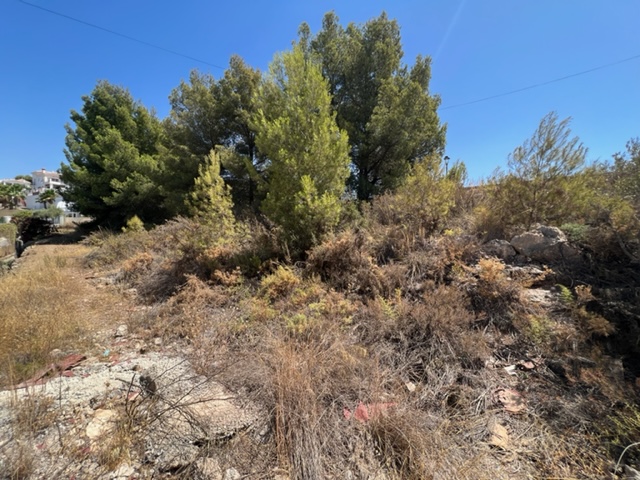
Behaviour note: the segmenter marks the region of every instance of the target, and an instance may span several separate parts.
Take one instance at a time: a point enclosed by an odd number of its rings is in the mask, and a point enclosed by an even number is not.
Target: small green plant
[[[589,228],[591,228],[587,225],[576,223],[566,223],[560,226],[560,228],[567,236],[571,242],[578,243],[584,243],[588,238]]]
[[[565,306],[570,307],[575,305],[575,300],[571,290],[567,287],[557,283],[556,288],[558,289],[559,295],[560,300]]]
[[[128,219],[125,226],[121,230],[126,233],[129,232],[140,232],[145,231],[144,224],[140,218],[136,215]]]
[[[525,333],[532,342],[537,345],[542,345],[548,342],[552,338],[553,332],[553,322],[548,318],[544,316],[538,316],[532,315],[527,318],[527,323],[525,327]]]

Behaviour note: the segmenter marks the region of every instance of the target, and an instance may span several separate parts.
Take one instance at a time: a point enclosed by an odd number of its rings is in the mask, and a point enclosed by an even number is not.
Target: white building
[[[61,181],[59,172],[48,171],[43,168],[41,170],[32,172],[32,189],[34,193],[36,192],[40,193],[45,190],[52,189],[57,189],[64,188],[65,184]]]
[[[32,188],[32,184],[28,180],[20,179],[0,179],[0,184],[4,184],[11,185],[15,184],[20,185],[26,189],[30,189]]]

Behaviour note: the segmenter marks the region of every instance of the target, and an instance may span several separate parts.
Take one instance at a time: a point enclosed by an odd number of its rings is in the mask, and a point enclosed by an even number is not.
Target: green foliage
[[[215,150],[211,150],[204,163],[199,166],[199,175],[195,180],[195,185],[187,201],[190,213],[206,223],[217,226],[223,232],[230,233],[234,230],[235,220],[233,215],[230,188],[225,184],[220,174],[220,164],[219,157]]]
[[[333,106],[337,113],[338,125],[347,131],[349,137],[352,166],[351,184],[360,199],[369,199],[374,195],[398,185],[412,163],[423,157],[443,150],[445,142],[445,127],[441,125],[436,111],[440,103],[439,97],[428,94],[431,74],[430,58],[418,56],[411,70],[401,63],[403,55],[399,25],[384,13],[362,25],[350,24],[344,29],[334,12],[325,14],[322,28],[312,39],[308,26],[304,23],[300,29],[301,44],[321,58],[323,74],[329,83]]]
[[[640,138],[633,138],[626,144],[626,153],[618,153],[614,155],[614,163],[611,169],[613,186],[618,195],[629,200],[634,205],[637,210],[640,210]]]
[[[163,123],[167,135],[162,156],[166,175],[162,182],[167,194],[167,203],[174,213],[185,213],[183,198],[190,190],[202,159],[218,145],[225,145],[233,155],[220,157],[227,181],[233,188],[235,202],[253,206],[257,196],[256,174],[262,170],[264,160],[258,153],[255,143],[255,133],[248,123],[255,108],[255,95],[261,79],[260,71],[250,68],[240,57],[233,55],[230,61],[230,65],[220,80],[216,81],[212,75],[192,71],[188,83],[183,81],[170,95],[171,109],[169,117]]]
[[[569,138],[571,131],[569,127],[570,117],[559,122],[556,114],[552,112],[543,118],[532,137],[514,150],[508,161],[508,173],[497,172],[489,187],[491,213],[503,227],[520,226],[527,228],[538,222],[558,225],[575,217],[576,206],[581,204],[588,192],[584,176],[579,174],[585,162],[586,150],[577,137]]]
[[[53,203],[58,195],[57,191],[53,189],[48,189],[44,191],[38,196],[38,202],[43,204],[45,209],[51,204]]]
[[[300,277],[289,267],[279,265],[276,270],[272,274],[265,277],[261,280],[260,287],[265,296],[272,301],[278,298],[286,296],[292,293],[301,283]]]
[[[589,226],[584,224],[578,223],[565,223],[560,226],[560,228],[567,236],[570,241],[580,244],[584,243],[587,239],[589,231]]]
[[[125,226],[121,229],[124,233],[131,232],[141,232],[145,230],[144,224],[140,218],[136,215],[128,219]]]
[[[85,215],[94,217],[98,223],[120,226],[133,215],[139,215],[144,222],[159,222],[167,217],[167,212],[163,207],[163,197],[158,185],[160,166],[158,162],[159,142],[162,135],[161,125],[155,115],[134,99],[126,89],[101,80],[89,96],[84,96],[82,112],[72,111],[71,118],[76,127],[67,126],[66,148],[65,153],[68,163],[61,166],[62,179],[69,187],[62,193],[65,200],[72,202],[77,210]]]
[[[0,184],[0,206],[7,208],[17,208],[20,200],[25,198],[26,194],[25,187],[19,184]]]
[[[573,306],[575,302],[574,296],[569,288],[561,284],[557,284],[556,286],[558,290],[560,299],[563,304],[568,307]]]
[[[269,218],[284,229],[287,239],[296,250],[304,251],[338,224],[340,216],[340,197],[344,189],[344,183],[348,175],[348,140],[345,132],[337,127],[331,108],[328,84],[323,78],[318,63],[297,44],[293,50],[276,56],[270,67],[270,77],[261,88],[254,123],[257,132],[256,143],[261,151],[268,156],[270,163],[267,173],[268,179],[268,192],[262,208]]]
[[[43,218],[54,219],[58,217],[63,216],[64,214],[63,210],[57,207],[50,206],[44,209],[32,210],[32,217]]]
[[[404,182],[393,194],[389,194],[374,200],[374,210],[378,215],[378,219],[384,224],[401,225],[423,235],[429,235],[441,227],[455,203],[455,194],[459,186],[457,175],[445,176],[440,165],[440,157],[433,155],[420,160],[412,167]]]

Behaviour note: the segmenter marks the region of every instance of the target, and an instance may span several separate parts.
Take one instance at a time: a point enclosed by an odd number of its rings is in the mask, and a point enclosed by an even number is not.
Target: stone
[[[114,425],[115,419],[117,414],[114,410],[104,409],[97,409],[94,414],[94,416],[87,426],[85,431],[86,435],[92,443],[96,441],[101,437],[107,433],[110,432]]]
[[[626,465],[624,465],[625,476],[625,480],[640,480],[640,472],[633,468]]]
[[[114,480],[127,480],[136,473],[132,466],[127,464],[123,464],[118,467],[110,476]]]
[[[202,476],[202,478],[209,480],[219,480],[223,478],[222,470],[217,460],[213,458],[209,457],[204,457],[196,459],[196,466],[199,472]]]
[[[242,476],[235,468],[230,468],[225,471],[224,478],[223,476],[224,480],[239,480],[243,477]]]
[[[117,338],[122,337],[124,337],[128,335],[128,327],[126,324],[122,324],[117,327],[116,331],[114,336]]]
[[[162,344],[162,339],[159,337],[155,337],[153,340],[153,344],[156,346],[161,346]]]
[[[494,239],[484,244],[481,248],[484,253],[488,255],[493,256],[506,261],[513,259],[516,255],[516,251],[512,245],[506,240]]]
[[[565,234],[559,229],[555,227],[551,227],[538,224],[531,230],[520,235],[513,237],[510,243],[515,249],[520,254],[530,258],[535,261],[546,263],[556,263],[564,261],[572,263],[580,262],[582,258],[579,250],[571,245],[569,243]]]

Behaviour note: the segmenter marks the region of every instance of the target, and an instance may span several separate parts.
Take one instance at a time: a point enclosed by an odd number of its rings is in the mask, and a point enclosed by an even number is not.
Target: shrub
[[[502,329],[508,329],[512,327],[513,316],[522,305],[521,291],[523,286],[518,282],[512,280],[505,274],[505,264],[494,258],[479,260],[477,267],[477,277],[468,290],[473,308],[478,314],[482,314],[487,322],[492,323]]]
[[[393,193],[388,193],[374,199],[371,211],[374,216],[381,224],[399,226],[407,230],[409,234],[421,237],[428,236],[441,228],[450,211],[455,204],[455,196],[458,186],[456,179],[443,175],[440,166],[440,159],[437,155],[424,158],[416,163],[402,185]]]
[[[140,232],[144,230],[144,224],[140,218],[136,215],[128,219],[125,226],[121,230],[126,233],[129,232]]]
[[[17,226],[17,233],[25,243],[34,240],[51,235],[57,230],[51,219],[31,216],[26,216],[22,217],[18,216],[19,217],[13,217],[12,222]]]

